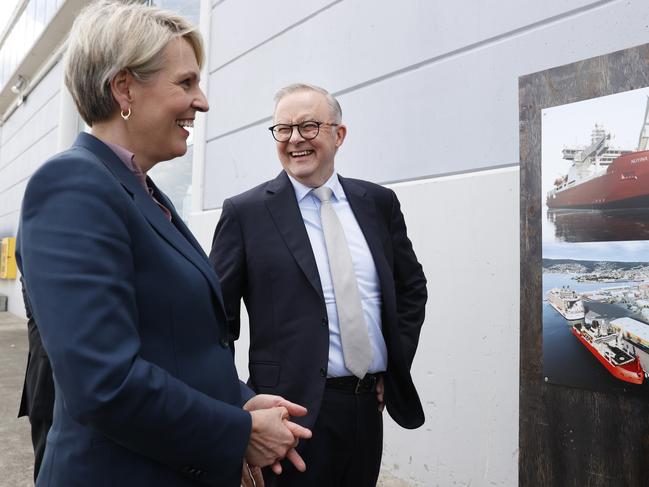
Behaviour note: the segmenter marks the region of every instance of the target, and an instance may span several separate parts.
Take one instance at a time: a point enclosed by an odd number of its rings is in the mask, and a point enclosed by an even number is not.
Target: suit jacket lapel
[[[266,188],[266,205],[285,243],[310,283],[324,301],[324,296],[314,255],[293,188],[285,172],[282,172],[277,178],[269,182]]]
[[[87,149],[105,165],[133,198],[134,201],[146,219],[162,238],[164,239],[200,270],[212,287],[223,310],[223,304],[220,286],[206,256],[193,237],[189,238],[190,233],[183,223],[173,207],[154,184],[154,190],[157,191],[156,197],[163,196],[159,201],[165,205],[169,204],[168,208],[172,213],[172,217],[176,222],[177,228],[169,221],[161,210],[138,180],[111,149],[98,139],[89,134],[81,133],[74,144]]]
[[[382,230],[378,224],[379,218],[375,203],[367,194],[367,190],[362,186],[351,180],[346,179],[339,175],[338,177],[349,202],[351,208],[365,238],[373,258],[381,284],[382,289],[386,289],[386,285],[391,279],[391,272],[386,257],[383,238],[389,238],[386,232]]]

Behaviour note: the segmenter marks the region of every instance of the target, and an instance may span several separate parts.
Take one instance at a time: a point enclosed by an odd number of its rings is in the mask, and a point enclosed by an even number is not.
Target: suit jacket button
[[[326,377],[326,370],[323,368],[320,369],[320,374],[322,377]]]
[[[328,321],[326,317],[323,317],[322,320],[322,324],[323,326],[327,326],[328,325]]]
[[[220,339],[220,343],[223,348],[227,348],[229,347],[229,343],[228,339],[224,337]]]

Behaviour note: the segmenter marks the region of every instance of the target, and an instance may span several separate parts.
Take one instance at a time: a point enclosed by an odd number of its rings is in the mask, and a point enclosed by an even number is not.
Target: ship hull
[[[641,151],[623,155],[619,157],[600,175],[566,188],[552,191],[547,196],[546,203],[549,209],[616,209],[649,208],[649,151]]]
[[[571,330],[572,334],[588,349],[613,376],[620,380],[635,384],[642,384],[644,379],[644,372],[637,357],[631,362],[627,364],[617,366],[610,363],[589,341],[585,339],[579,331],[572,327]]]
[[[582,319],[586,316],[584,312],[567,312],[562,309],[555,304],[552,300],[548,299],[549,304],[559,313],[567,320],[572,321],[577,321]]]

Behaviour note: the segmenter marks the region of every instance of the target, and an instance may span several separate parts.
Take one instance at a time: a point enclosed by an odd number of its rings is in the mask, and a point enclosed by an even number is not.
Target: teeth
[[[177,125],[181,127],[189,128],[193,128],[194,124],[194,121],[192,120],[177,120]]]
[[[309,154],[313,151],[309,150],[303,150],[305,151],[291,152],[291,156],[296,157],[304,156]]]

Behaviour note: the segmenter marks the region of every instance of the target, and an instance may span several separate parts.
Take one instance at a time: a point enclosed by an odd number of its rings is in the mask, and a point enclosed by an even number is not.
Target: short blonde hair
[[[286,96],[293,93],[301,91],[314,91],[324,95],[330,108],[331,114],[335,123],[340,124],[342,121],[342,110],[340,105],[336,98],[329,92],[325,89],[318,86],[306,83],[295,83],[284,87],[279,90],[274,97],[275,103],[275,111],[279,102]]]
[[[81,116],[88,125],[108,120],[114,113],[117,107],[110,88],[110,82],[121,70],[127,70],[137,79],[145,83],[164,66],[163,51],[171,40],[181,37],[188,41],[193,49],[200,69],[204,61],[203,41],[200,34],[190,22],[178,14],[131,1],[99,0],[81,10],[71,29],[65,63],[65,83],[73,98]]]

